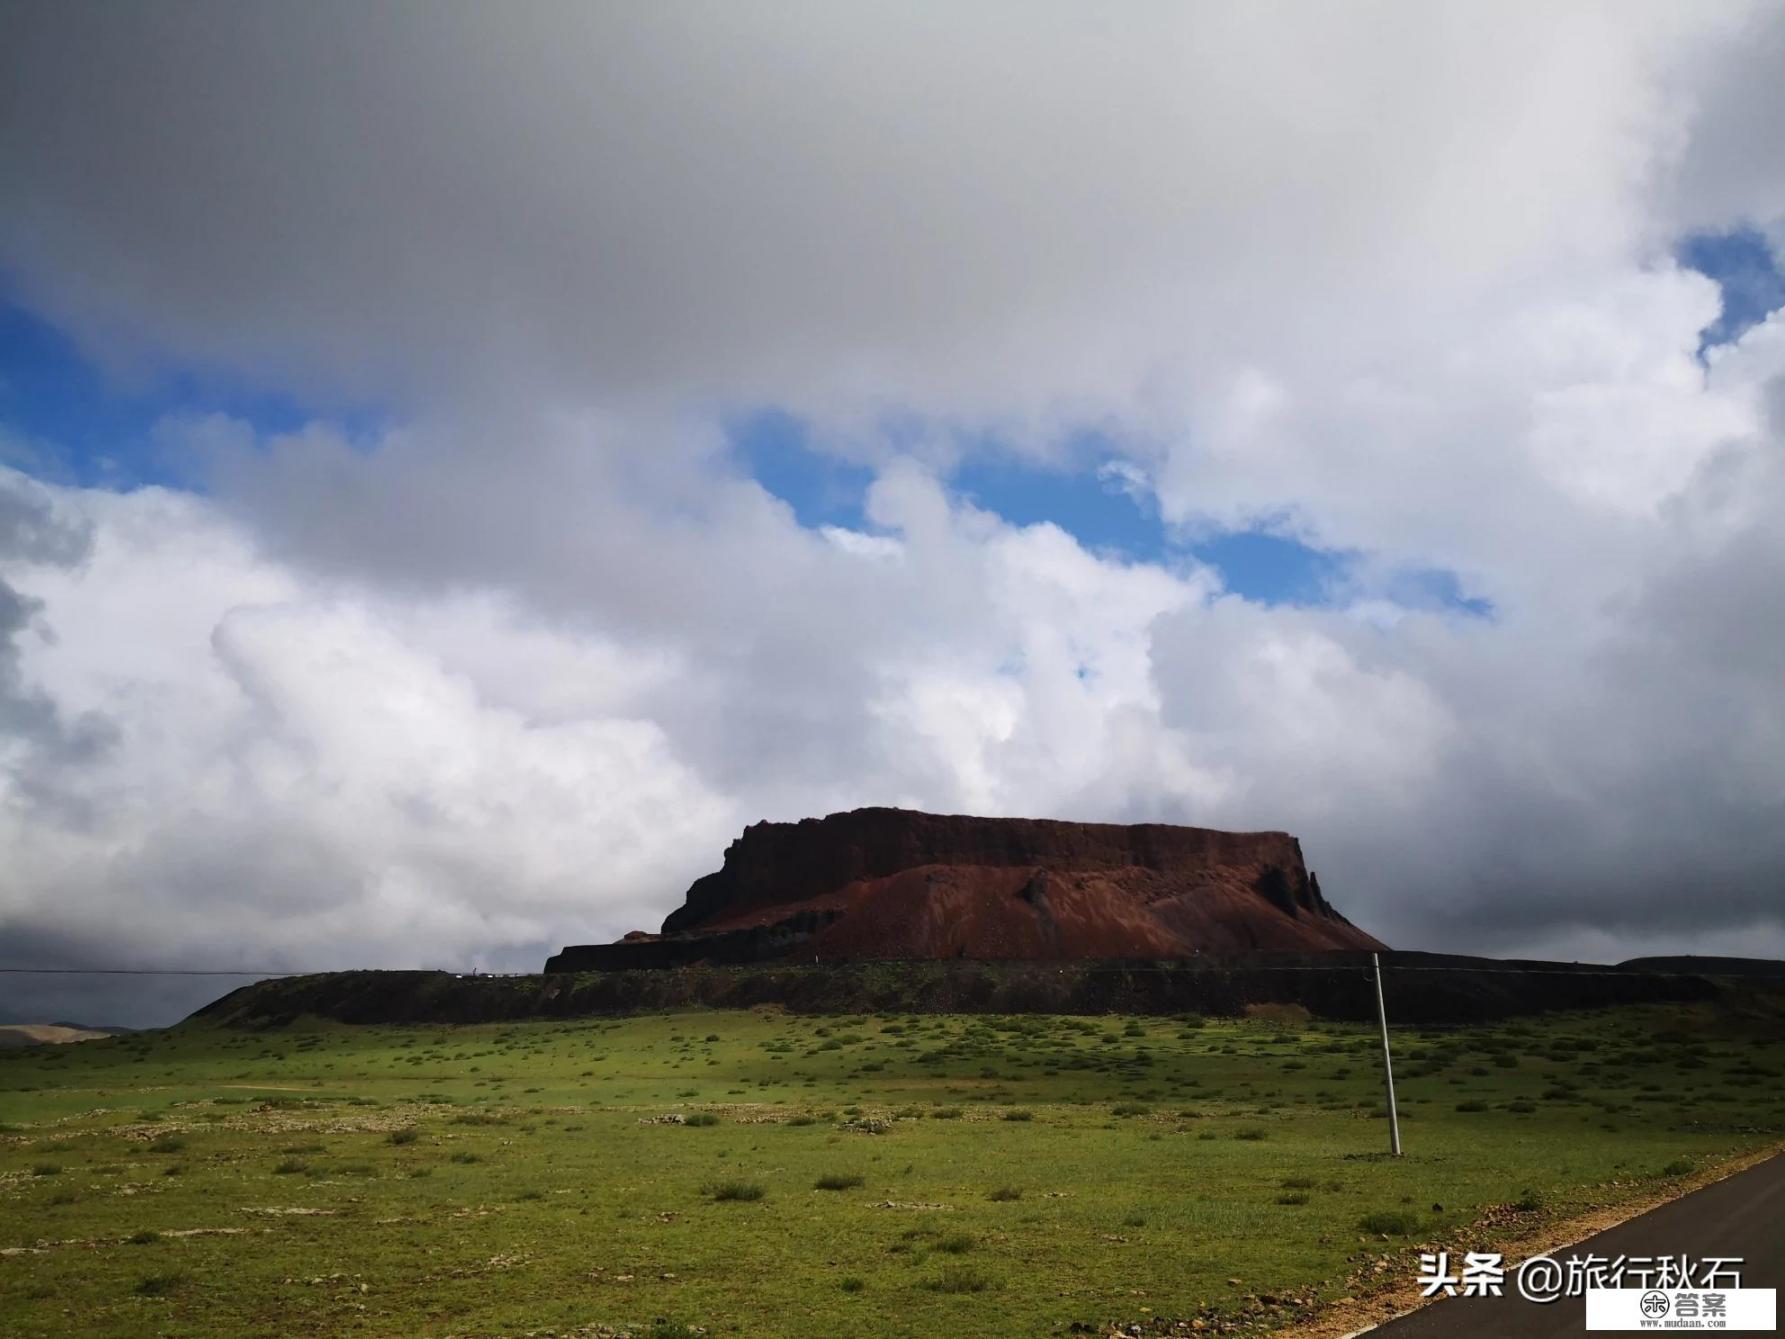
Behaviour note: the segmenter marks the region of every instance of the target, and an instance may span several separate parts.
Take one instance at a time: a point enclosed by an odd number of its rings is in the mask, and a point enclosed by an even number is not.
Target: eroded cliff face
[[[547,966],[557,970],[772,961],[951,958],[994,959],[1182,958],[1200,954],[1380,948],[1379,942],[1344,919],[1324,899],[1294,837],[1282,832],[1236,833],[1160,824],[1119,825],[938,815],[871,807],[793,823],[755,823],[726,850],[722,870],[697,880],[658,936],[634,934],[615,945],[568,948]]]

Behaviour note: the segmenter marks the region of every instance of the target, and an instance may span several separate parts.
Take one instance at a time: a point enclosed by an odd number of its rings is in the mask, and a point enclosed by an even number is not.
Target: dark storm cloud
[[[0,1021],[23,1023],[63,1022],[101,1026],[137,1026],[169,1024],[253,978],[122,975],[116,969],[129,965],[129,956],[115,940],[68,933],[52,925],[30,925],[9,919],[0,953],[0,968],[39,968],[49,965],[75,970],[0,972]],[[82,973],[80,968],[105,968],[105,972]]]
[[[41,621],[42,603],[21,593],[0,574],[0,759],[23,794],[42,804],[74,804],[57,783],[64,771],[93,759],[113,742],[116,732],[111,722],[89,711],[70,719],[48,693],[25,683],[19,669],[19,638],[54,635]],[[91,549],[91,528],[55,515],[47,500],[22,482],[0,480],[0,565],[21,562],[67,567],[78,565]]]
[[[902,410],[940,407],[1015,423],[1037,413],[1123,411],[1161,366],[1208,355],[1242,359],[1306,338],[1315,350],[1360,299],[1395,307],[1426,292],[1456,300],[1561,239],[1578,250],[1622,223],[1620,195],[1649,162],[1632,144],[1659,131],[1653,84],[1717,30],[1715,7],[1693,22],[1666,5],[1577,6],[1561,16],[1482,5],[1345,12],[1268,4],[1135,6],[1121,17],[1060,5],[695,5],[207,2],[130,7],[24,1],[8,6],[0,160],[9,184],[0,253],[32,299],[115,357],[166,352],[386,401],[573,392],[613,401],[686,394]],[[1545,209],[1524,203],[1541,182]]]

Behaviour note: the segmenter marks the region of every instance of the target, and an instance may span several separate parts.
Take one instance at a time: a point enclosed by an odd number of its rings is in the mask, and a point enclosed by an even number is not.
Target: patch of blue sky
[[[1785,304],[1785,274],[1766,237],[1752,228],[1739,228],[1727,231],[1690,234],[1679,245],[1676,252],[1679,263],[1716,281],[1721,289],[1722,307],[1718,320],[1701,332],[1699,355],[1701,362],[1710,348],[1733,342]]]
[[[1228,531],[1189,546],[1196,559],[1221,571],[1227,590],[1248,600],[1266,604],[1311,607],[1340,603],[1358,556],[1348,551],[1321,549],[1264,528]]]
[[[1314,547],[1265,524],[1186,539],[1162,520],[1148,493],[1128,485],[1121,469],[1111,469],[1112,455],[1105,451],[1100,461],[1082,449],[1095,441],[1075,443],[1071,467],[1051,468],[1008,456],[975,456],[953,475],[954,487],[980,507],[1020,526],[1051,522],[1093,551],[1115,554],[1125,560],[1177,565],[1188,559],[1218,570],[1229,593],[1264,604],[1316,607],[1340,603],[1347,597],[1357,553]]]
[[[323,415],[298,400],[209,370],[155,365],[118,376],[101,367],[67,334],[0,292],[0,431],[11,445],[0,452],[0,463],[59,482],[121,490],[152,485],[197,489],[199,482],[157,435],[157,426],[172,417],[219,414],[244,422],[262,439],[297,431]],[[326,418],[351,441],[371,442],[383,427],[380,417],[368,410],[332,411]]]
[[[725,425],[732,451],[747,472],[767,491],[790,506],[801,526],[811,529],[831,525],[860,530],[866,528],[864,509],[866,491],[873,480],[873,470],[814,448],[809,426],[801,418],[771,408],[734,417]]]
[[[1188,560],[1218,569],[1229,592],[1262,604],[1316,607],[1341,605],[1357,596],[1361,554],[1309,545],[1268,524],[1185,539],[1163,521],[1146,490],[1128,485],[1113,445],[1092,433],[1069,442],[1060,464],[1044,464],[1003,451],[994,442],[978,442],[948,479],[958,496],[1016,526],[1054,524],[1086,548],[1128,561],[1180,565]],[[833,456],[815,445],[807,423],[775,409],[735,417],[727,427],[738,463],[768,491],[788,503],[801,525],[865,528],[864,497],[873,479],[872,468]],[[1465,594],[1457,576],[1444,570],[1397,570],[1384,584],[1383,596],[1407,607],[1492,617],[1491,603]]]
[[[1020,527],[1050,523],[1074,537],[1085,549],[1117,555],[1131,561],[1168,562],[1181,554],[1146,492],[1127,486],[1124,477],[1105,468],[1113,458],[1107,450],[1096,450],[1096,438],[1080,438],[1071,443],[1064,466],[1044,465],[991,449],[971,455],[953,472],[950,481],[956,492],[974,505]]]
[[[1435,568],[1404,568],[1392,571],[1382,585],[1382,596],[1402,608],[1435,612],[1459,613],[1481,618],[1494,618],[1496,611],[1492,601],[1481,596],[1467,594],[1456,572]]]

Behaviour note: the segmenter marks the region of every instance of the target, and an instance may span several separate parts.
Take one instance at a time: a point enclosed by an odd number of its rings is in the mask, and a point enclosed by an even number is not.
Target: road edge
[[[1510,1261],[1567,1249],[1593,1236],[1785,1154],[1785,1140],[1776,1140],[1681,1178],[1672,1179],[1617,1205],[1541,1225],[1538,1229],[1497,1243]],[[1357,1339],[1385,1325],[1450,1299],[1421,1297],[1416,1279],[1408,1279],[1366,1296],[1339,1299],[1322,1307],[1313,1318],[1276,1331],[1280,1339]]]

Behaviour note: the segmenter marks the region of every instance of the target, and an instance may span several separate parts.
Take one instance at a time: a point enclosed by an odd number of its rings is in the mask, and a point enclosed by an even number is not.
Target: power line
[[[0,973],[12,974],[65,975],[122,975],[133,976],[148,975],[171,976],[237,976],[262,978],[275,977],[291,977],[318,974],[309,972],[208,969],[89,969],[0,967]]]

